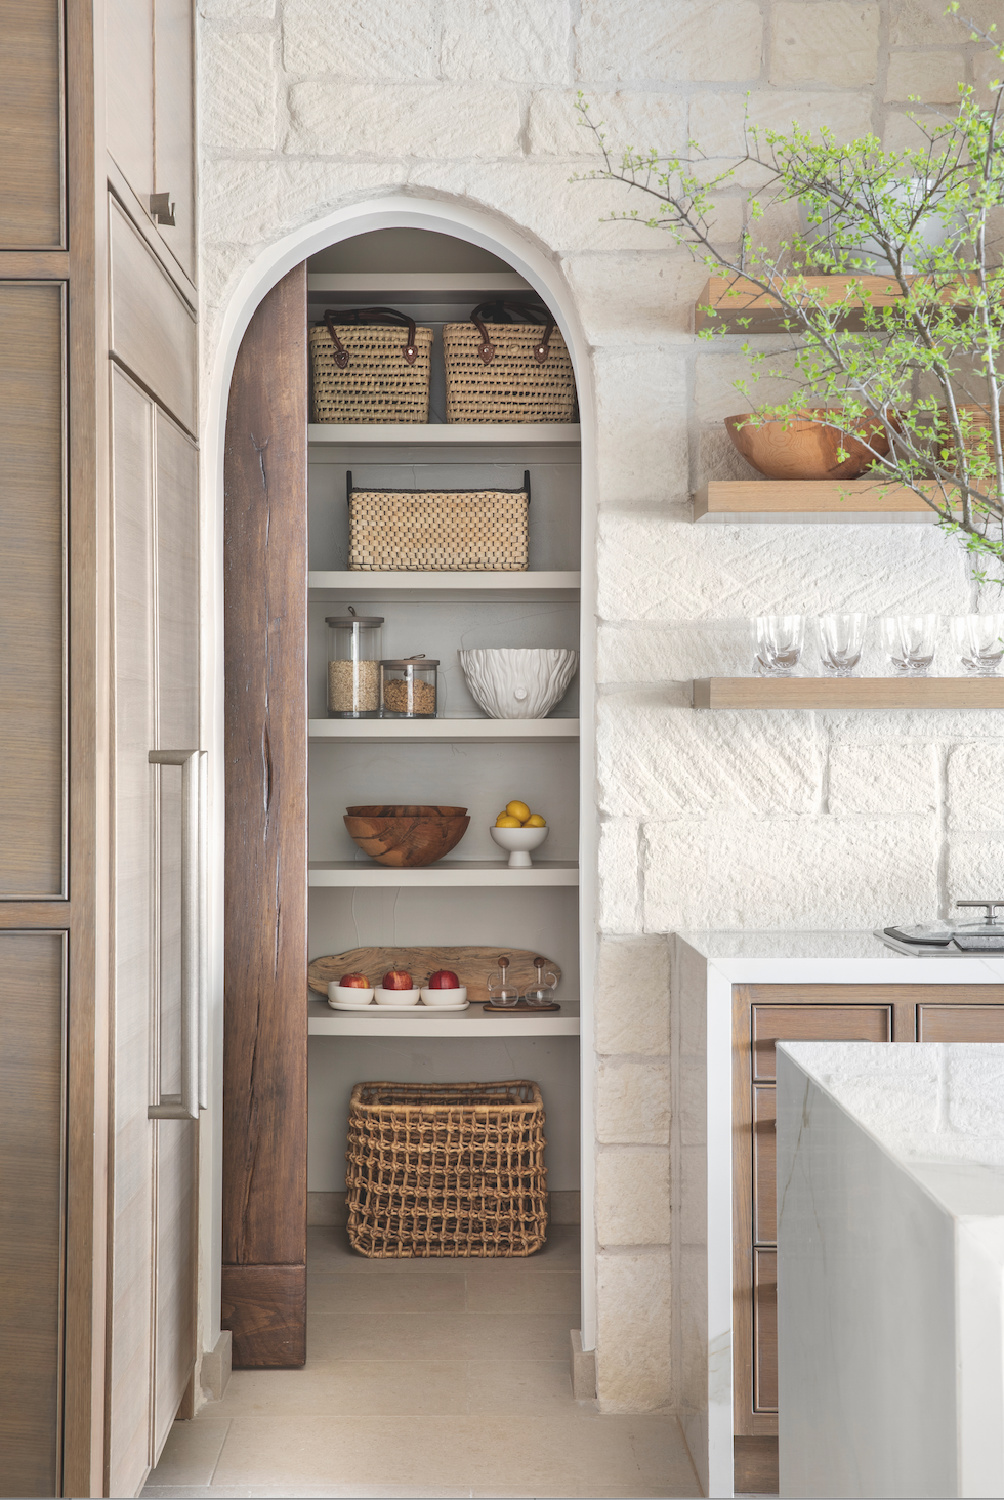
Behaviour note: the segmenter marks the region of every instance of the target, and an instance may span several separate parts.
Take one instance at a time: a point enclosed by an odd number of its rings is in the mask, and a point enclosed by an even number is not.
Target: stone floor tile
[[[467,1411],[469,1384],[468,1366],[465,1361],[341,1360],[323,1363],[309,1356],[303,1370],[234,1371],[222,1402],[213,1405],[213,1412],[230,1417],[249,1416],[255,1413],[302,1415],[461,1415]]]
[[[442,1311],[465,1312],[465,1271],[442,1271],[437,1275],[422,1274],[367,1277],[359,1274],[316,1275],[308,1282],[307,1303],[310,1313],[429,1313]]]
[[[403,1492],[470,1488],[472,1472],[466,1426],[472,1419],[463,1417],[327,1417],[234,1418],[216,1471],[219,1484],[256,1483],[260,1486],[286,1486],[300,1494],[303,1486],[320,1486],[334,1478],[354,1495],[363,1484],[372,1490],[401,1485]]]
[[[555,1360],[568,1358],[569,1334],[573,1319],[567,1314],[479,1314],[323,1314],[307,1315],[308,1360],[466,1360],[483,1356],[487,1350],[498,1357]]]
[[[218,1457],[223,1446],[229,1424],[228,1420],[208,1419],[192,1421],[175,1422],[168,1436],[155,1472],[157,1485],[173,1486],[203,1486],[211,1484]]]
[[[478,1359],[470,1361],[466,1366],[468,1383],[467,1410],[472,1414],[483,1412],[514,1414],[523,1412],[534,1413],[555,1409],[562,1411],[578,1409],[573,1397],[568,1359],[547,1361]]]
[[[578,1410],[565,1415],[552,1410],[536,1416],[481,1416],[475,1455],[476,1488],[480,1494],[512,1495],[525,1492],[538,1496],[650,1496],[656,1493],[688,1497],[699,1495],[699,1486],[678,1424],[673,1417],[662,1418],[667,1432],[661,1471],[656,1475],[645,1473],[635,1448],[636,1429],[633,1417],[609,1416]]]
[[[565,1313],[569,1315],[570,1327],[579,1325],[580,1299],[580,1280],[577,1270],[545,1270],[511,1263],[503,1270],[497,1267],[470,1266],[466,1276],[467,1294],[466,1310],[471,1313],[517,1313],[538,1310],[552,1314]]]

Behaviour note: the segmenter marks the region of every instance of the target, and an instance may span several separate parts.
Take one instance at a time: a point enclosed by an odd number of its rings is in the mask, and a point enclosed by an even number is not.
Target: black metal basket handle
[[[394,309],[385,307],[373,307],[362,309],[326,310],[323,316],[335,349],[334,361],[338,368],[345,369],[349,363],[349,353],[340,340],[336,332],[336,319],[344,326],[360,326],[364,324],[382,324],[408,328],[408,341],[400,350],[407,363],[414,364],[417,357],[416,326],[414,319]]]

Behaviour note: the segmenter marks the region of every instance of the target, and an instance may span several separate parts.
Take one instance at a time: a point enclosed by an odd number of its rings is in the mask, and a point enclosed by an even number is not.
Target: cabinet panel
[[[0,1377],[0,1496],[52,1495],[59,1493],[57,1454],[60,1421],[63,1206],[65,993],[63,933],[6,931],[0,935],[0,970],[3,974],[3,1004],[0,1008],[0,1138],[3,1142],[3,1164],[0,1173]]]
[[[776,1087],[771,1085],[756,1085],[753,1091],[753,1229],[755,1242],[759,1244],[771,1244],[776,1243],[777,1217],[776,1146]]]
[[[753,1008],[752,1031],[754,1079],[759,1080],[773,1080],[776,1076],[775,1045],[777,1041],[821,1040],[840,1041],[890,1041],[892,1034],[892,1009],[888,1006],[846,1005],[769,1006],[757,1005]]]
[[[754,1334],[755,1348],[754,1371],[754,1404],[757,1411],[776,1412],[778,1404],[777,1278],[777,1253],[773,1250],[757,1249],[754,1258]]]
[[[951,1042],[1004,1043],[1004,1005],[961,1005],[943,1006],[926,1004],[918,1006],[918,1040],[926,1042]]]
[[[196,430],[197,327],[193,314],[115,200],[110,199],[112,279],[111,312],[111,349],[115,356],[153,393],[190,433]]]
[[[0,635],[0,766],[0,896],[4,899],[58,897],[65,894],[63,834],[65,817],[63,692],[64,682],[64,295],[61,283],[0,282],[0,473],[3,477],[3,498],[0,507],[0,598],[3,602]]]
[[[154,180],[154,0],[105,0],[104,55],[107,85],[105,93],[108,150],[144,208],[148,208]]]
[[[194,36],[192,0],[156,0],[155,30],[155,153],[153,190],[159,193],[168,192],[175,207],[175,226],[159,224],[160,237],[173,253],[189,279],[195,281],[194,119]]]
[[[64,172],[65,152],[62,11],[60,0],[0,0],[0,141],[0,249],[57,249],[65,246],[65,199]]]

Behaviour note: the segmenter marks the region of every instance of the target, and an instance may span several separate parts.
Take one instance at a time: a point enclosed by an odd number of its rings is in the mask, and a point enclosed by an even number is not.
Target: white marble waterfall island
[[[1001,1496],[1004,1492],[1004,1046],[963,1044],[786,1043],[777,1050],[778,1279],[780,1399],[780,1494],[795,1497]]]
[[[986,957],[918,958],[895,953],[868,932],[688,932],[676,935],[672,993],[674,1076],[672,1163],[673,1368],[678,1372],[676,1403],[706,1495],[733,1496],[737,1474],[733,1463],[776,1443],[778,1370],[776,1347],[776,1213],[774,1191],[774,1056],[777,1041],[1004,1041],[1004,960]]]

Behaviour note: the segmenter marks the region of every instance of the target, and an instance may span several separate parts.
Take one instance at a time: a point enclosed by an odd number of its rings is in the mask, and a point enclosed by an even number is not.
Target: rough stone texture
[[[669,1156],[666,1150],[614,1147],[602,1150],[597,1158],[596,1197],[596,1231],[599,1245],[605,1247],[653,1245],[668,1243],[670,1230]]]
[[[880,10],[877,0],[793,0],[776,0],[771,14],[769,79],[772,84],[824,83],[844,87],[873,83],[877,77]]]
[[[606,1062],[598,1069],[596,1103],[597,1139],[606,1144],[633,1144],[668,1145],[670,1118],[670,1080],[668,1064],[626,1062]]]
[[[669,1247],[645,1254],[599,1254],[597,1274],[598,1319],[597,1348],[597,1395],[601,1411],[639,1411],[664,1407],[671,1387],[671,1301],[672,1271]]]
[[[932,528],[691,526],[689,493],[707,478],[753,478],[721,427],[721,415],[747,407],[731,383],[746,370],[739,337],[712,346],[693,340],[693,309],[708,269],[642,222],[608,222],[611,213],[651,213],[653,201],[616,183],[568,181],[596,158],[571,106],[580,86],[614,147],[683,151],[691,135],[716,157],[741,149],[743,119],[774,128],[829,126],[841,141],[878,129],[891,144],[918,137],[906,114],[909,93],[950,104],[955,77],[969,76],[982,94],[1004,69],[946,11],[942,0],[589,0],[200,0],[200,319],[206,371],[213,368],[223,313],[242,275],[267,246],[337,208],[399,192],[478,208],[520,234],[563,275],[581,319],[595,383],[599,682],[599,922],[595,1022],[601,1234],[597,1389],[608,1411],[664,1407],[702,1372],[672,1369],[671,1287],[681,1288],[703,1227],[672,1219],[666,1125],[671,1057],[670,931],[681,926],[862,926],[935,915],[953,899],[1004,889],[1004,713],[696,714],[689,708],[691,677],[750,671],[749,618],[757,613],[832,610],[968,612],[974,601],[958,551]],[[734,250],[753,174],[747,169],[713,197],[713,241]],[[702,1101],[681,1096],[681,1176],[701,1141]],[[799,227],[790,204],[759,221],[761,242],[775,248]],[[681,1054],[700,1055],[705,1037],[685,1012],[678,1027]],[[1000,16],[1000,0],[973,0],[962,9],[983,25]],[[862,670],[886,671],[873,627]],[[943,638],[935,670],[956,670]],[[677,1332],[696,1314],[681,1296]],[[811,644],[803,667],[818,670]]]

